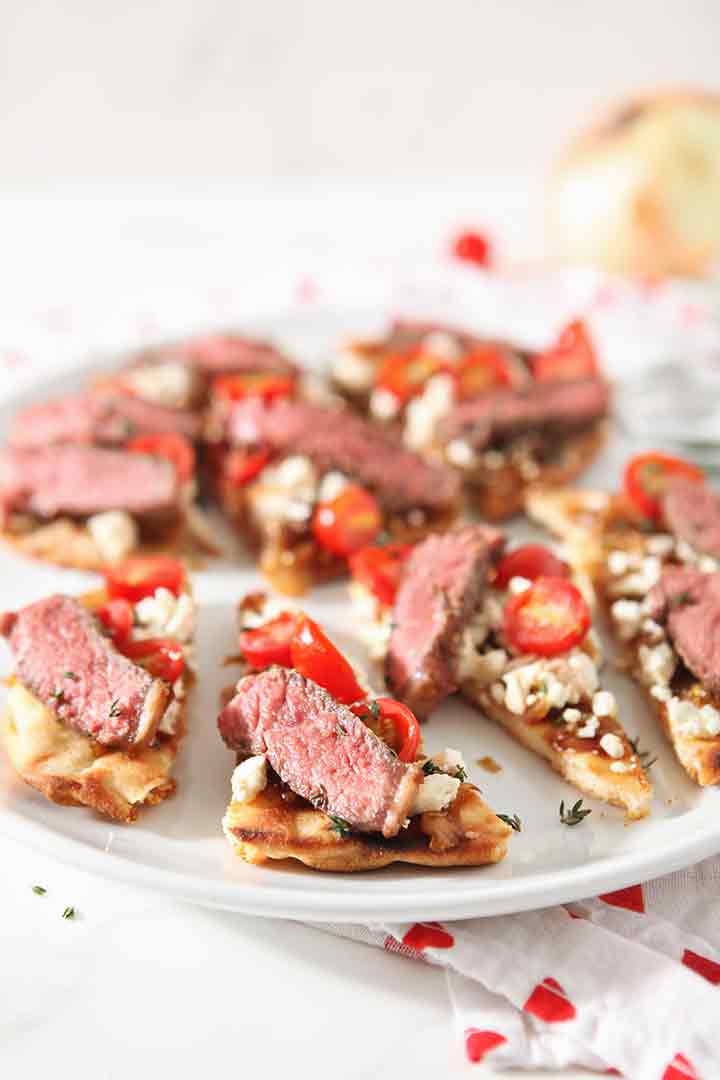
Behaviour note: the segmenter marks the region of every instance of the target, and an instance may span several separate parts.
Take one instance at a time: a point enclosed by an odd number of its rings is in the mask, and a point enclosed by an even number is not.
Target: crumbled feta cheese
[[[587,718],[587,719],[583,726],[577,730],[576,735],[581,738],[586,738],[591,739],[596,737],[601,722],[597,716],[592,716]]]
[[[374,381],[376,366],[372,359],[362,355],[351,347],[340,350],[332,365],[332,374],[334,379],[343,386],[353,390],[363,391],[370,389]]]
[[[600,740],[600,747],[608,756],[614,759],[619,759],[624,757],[625,753],[625,748],[621,739],[615,733],[605,733]]]
[[[658,685],[650,686],[650,693],[654,698],[663,703],[667,702],[671,699],[672,694],[668,686]]]
[[[452,361],[459,359],[463,355],[463,351],[456,339],[445,331],[432,331],[424,336],[422,340],[422,351],[440,359]]]
[[[313,464],[309,458],[303,455],[291,455],[275,465],[267,466],[260,475],[260,482],[269,486],[291,489],[304,488],[311,489],[314,496],[316,485],[316,472]]]
[[[453,776],[460,770],[465,771],[465,762],[461,752],[452,748],[446,747],[444,750],[432,756],[431,760],[433,764],[447,774]]]
[[[317,495],[318,501],[323,502],[333,501],[349,484],[348,478],[341,472],[334,470],[325,474],[321,479]]]
[[[140,627],[135,628],[134,634],[137,638],[163,636],[171,637],[183,643],[191,642],[195,624],[195,606],[191,597],[185,592],[176,597],[170,590],[160,587],[155,590],[154,595],[140,600],[135,607],[135,615]]]
[[[87,522],[87,526],[104,562],[114,563],[123,559],[137,547],[139,540],[139,534],[137,525],[134,519],[125,511],[107,511],[90,517]]]
[[[501,705],[505,705],[505,695],[506,691],[504,685],[500,682],[492,684],[490,691],[491,695],[497,704]]]
[[[704,555],[698,559],[698,569],[704,573],[713,573],[717,571],[720,565],[716,559],[710,556]]]
[[[623,599],[618,599],[611,605],[611,616],[616,625],[620,639],[627,641],[635,637],[639,632],[643,617],[642,605],[638,601]]]
[[[182,363],[167,361],[135,368],[123,374],[123,378],[141,398],[169,408],[181,407],[187,404],[192,392],[193,378],[190,368]]]
[[[631,761],[627,762],[623,761],[613,761],[610,765],[610,771],[617,773],[625,773],[633,771],[636,767],[635,762]]]
[[[458,682],[471,681],[476,687],[485,687],[496,681],[503,673],[508,661],[508,654],[502,649],[491,649],[485,652],[478,652],[478,646],[483,641],[478,642],[474,634],[473,623],[464,632],[459,652],[456,670]],[[485,633],[482,640],[488,631],[485,627]]]
[[[609,717],[615,715],[616,711],[616,700],[613,694],[608,691],[598,691],[593,695],[592,706],[594,715],[598,717]]]
[[[377,387],[372,392],[369,405],[371,414],[376,418],[383,421],[393,419],[400,412],[400,401],[398,397],[390,391],[382,387]]]
[[[567,659],[574,677],[574,681],[580,692],[589,695],[593,694],[598,687],[598,674],[597,667],[592,658],[579,649],[571,652]]]
[[[697,553],[693,547],[688,542],[683,539],[679,539],[676,543],[676,553],[681,562],[694,564],[697,560]]]
[[[436,773],[425,777],[417,792],[411,814],[415,815],[431,811],[443,811],[455,798],[460,786],[459,780],[444,773]]]
[[[646,549],[649,554],[658,556],[662,558],[668,556],[672,553],[675,546],[675,542],[673,537],[665,534],[659,534],[648,537],[646,544]]]
[[[651,646],[641,644],[638,653],[641,668],[644,679],[650,686],[661,685],[668,685],[675,670],[677,659],[675,652],[667,642],[661,642],[660,644]]]
[[[627,552],[620,550],[612,550],[608,556],[607,563],[610,573],[614,576],[618,576],[626,573],[630,565],[630,556]]]
[[[425,449],[433,443],[437,424],[452,409],[454,402],[454,381],[449,375],[435,375],[426,383],[422,394],[412,399],[407,408],[404,440],[407,446],[415,450]]]
[[[501,677],[506,686],[505,695],[505,704],[508,710],[514,714],[521,715],[526,711],[526,699],[541,667],[539,662],[512,669]]]
[[[665,635],[663,627],[652,618],[645,618],[642,623],[641,628],[644,635],[655,641],[659,641],[663,639]]]
[[[471,445],[465,439],[453,439],[447,445],[445,451],[447,459],[451,464],[461,468],[465,468],[472,467],[476,462],[476,455]]]
[[[511,578],[508,584],[508,590],[512,596],[525,591],[531,587],[532,583],[529,579],[518,575]]]
[[[689,701],[673,697],[668,704],[668,714],[671,724],[676,726],[682,735],[700,738],[713,738],[720,735],[720,711],[708,704],[699,707]]]
[[[583,715],[581,711],[573,707],[565,708],[562,714],[562,717],[565,722],[572,725],[577,724],[581,719]]]
[[[249,803],[267,786],[267,763],[264,755],[258,755],[249,758],[237,765],[233,772],[231,781],[232,795],[233,802],[240,803]]]
[[[575,650],[566,657],[538,661],[520,665],[505,672],[502,677],[505,687],[505,706],[516,715],[521,715],[528,706],[538,700],[543,700],[548,709],[556,708],[561,709],[565,706],[577,704],[581,697],[592,695],[597,688],[598,682],[597,669],[592,659],[580,650]],[[530,693],[535,694],[531,703],[529,697]]]

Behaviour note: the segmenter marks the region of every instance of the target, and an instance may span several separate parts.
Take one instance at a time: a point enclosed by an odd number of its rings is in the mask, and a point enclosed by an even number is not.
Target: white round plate
[[[720,850],[720,792],[697,788],[682,771],[638,693],[623,676],[606,666],[605,682],[617,694],[625,728],[659,758],[651,770],[656,793],[650,818],[626,827],[621,812],[586,799],[593,812],[580,826],[569,828],[559,823],[558,804],[579,798],[574,789],[502,731],[456,699],[445,704],[424,728],[425,746],[432,752],[451,745],[463,751],[471,776],[496,812],[520,815],[523,832],[512,834],[508,857],[496,867],[448,870],[396,867],[360,875],[323,875],[296,865],[249,866],[233,855],[221,833],[220,823],[228,797],[233,760],[216,733],[219,691],[233,679],[221,660],[233,646],[233,603],[261,580],[242,553],[236,563],[216,562],[193,577],[199,608],[198,647],[199,684],[192,701],[188,736],[182,747],[176,771],[179,792],[171,800],[144,812],[130,828],[108,823],[88,811],[52,805],[16,778],[4,756],[0,758],[0,830],[78,867],[202,904],[258,915],[336,922],[459,918],[515,912],[605,893],[688,865]],[[277,336],[309,357],[323,355],[343,330],[359,331],[378,321],[378,313],[313,309],[254,328]],[[88,576],[25,561],[4,552],[0,555],[4,608],[22,605],[51,591],[79,591],[88,584]],[[362,652],[354,638],[343,585],[318,588],[304,604],[344,649],[362,661]],[[624,450],[617,442],[593,471],[592,481],[614,484]],[[87,365],[43,388],[43,396],[74,387],[90,369]],[[27,397],[8,401],[0,411],[2,424]],[[486,756],[501,764],[501,772],[489,773],[476,763]],[[511,530],[522,536],[528,526]]]

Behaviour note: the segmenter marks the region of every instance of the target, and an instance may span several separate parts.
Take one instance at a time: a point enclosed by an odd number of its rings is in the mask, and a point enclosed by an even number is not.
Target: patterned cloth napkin
[[[444,923],[388,924],[368,926],[324,925],[325,931],[378,947],[415,961],[431,963],[446,969],[457,1031],[469,1063],[483,1062],[496,1069],[580,1066],[637,1080],[716,1080],[720,1072],[720,860],[717,856],[688,870],[582,902],[528,913]]]

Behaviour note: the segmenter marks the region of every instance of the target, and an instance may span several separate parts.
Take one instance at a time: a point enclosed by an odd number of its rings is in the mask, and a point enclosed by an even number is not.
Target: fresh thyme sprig
[[[64,910],[62,914],[62,919],[67,920],[74,919],[76,913],[74,906],[67,906]]]
[[[642,750],[639,746],[639,736],[632,738],[628,737],[628,741],[635,755],[639,758],[641,766],[645,770],[650,769],[658,760],[651,750]]]
[[[32,891],[35,895],[42,896],[46,895],[47,891],[43,886],[37,884],[32,886]]]
[[[517,832],[522,832],[522,822],[519,816],[515,814],[511,816],[504,814],[497,814],[496,816],[512,829]]]
[[[344,839],[351,832],[351,825],[344,819],[336,815],[329,814],[330,824],[331,830]]]
[[[579,799],[573,806],[566,811],[564,801],[561,801],[559,809],[559,815],[561,823],[568,826],[574,826],[581,823],[586,817],[592,813],[592,810],[588,808],[582,808],[583,799]]]
[[[109,713],[109,718],[112,719],[116,718],[122,714],[122,706],[119,699],[113,699],[110,706]]]

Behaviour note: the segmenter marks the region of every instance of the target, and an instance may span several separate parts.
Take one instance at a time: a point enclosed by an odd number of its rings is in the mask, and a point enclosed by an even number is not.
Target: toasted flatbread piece
[[[608,534],[613,525],[623,518],[624,503],[621,497],[597,491],[569,490],[537,491],[528,499],[527,508],[531,517],[563,540],[569,561],[579,570],[591,578],[608,613],[612,602],[621,596],[606,596],[604,588],[607,557],[609,553]],[[720,783],[720,737],[697,737],[687,734],[682,725],[672,720],[667,704],[651,694],[640,665],[639,642],[623,640],[611,618],[616,643],[622,650],[627,668],[643,690],[654,715],[667,736],[681,764],[690,777],[702,787]],[[686,677],[672,687],[673,696],[698,706],[706,703],[707,696],[700,682],[685,669]],[[621,537],[613,533],[612,549],[616,550],[619,543],[625,543],[629,549],[644,545],[643,533],[629,531]]]
[[[498,862],[505,856],[511,829],[488,808],[477,789],[469,784],[463,784],[451,806],[443,812],[429,812],[412,819],[409,827],[392,839],[356,833],[340,835],[327,815],[297,796],[282,790],[278,783],[272,782],[250,803],[230,802],[223,821],[224,833],[237,854],[249,863],[261,863],[271,860],[295,859],[314,869],[335,872],[356,872],[377,869],[399,862],[435,867],[480,866]]]
[[[570,746],[558,745],[558,727],[551,722],[529,722],[525,717],[517,715],[497,703],[487,689],[476,690],[466,684],[462,692],[488,717],[501,725],[514,738],[524,746],[546,760],[552,768],[585,795],[607,802],[624,810],[629,821],[645,817],[649,812],[653,791],[639,759],[619,722],[606,719],[605,726],[621,739],[625,749],[624,765],[629,766],[629,771],[618,773],[611,770],[613,761],[604,754],[582,749],[583,739],[570,740]]]
[[[184,696],[172,703],[173,717],[172,733],[160,730],[153,745],[134,752],[106,749],[94,739],[63,724],[26,688],[12,677],[9,681],[9,691],[1,725],[3,741],[12,765],[22,779],[53,802],[63,805],[86,806],[124,824],[136,820],[139,808],[157,804],[173,794],[176,784],[171,774],[180,743],[186,731],[187,692],[194,681],[187,668],[184,674]],[[104,594],[99,591],[82,598],[91,608],[103,602]]]

